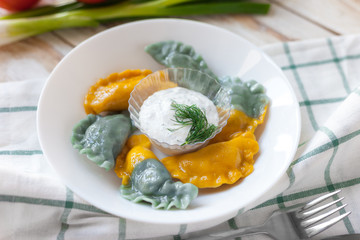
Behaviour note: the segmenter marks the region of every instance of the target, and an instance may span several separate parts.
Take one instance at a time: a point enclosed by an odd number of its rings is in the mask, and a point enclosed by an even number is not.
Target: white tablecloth
[[[202,231],[209,232],[220,230],[235,229],[242,226],[262,223],[273,210],[311,199],[324,193],[338,189],[343,189],[339,196],[346,197],[341,203],[349,203],[345,211],[352,211],[351,215],[330,229],[313,238],[318,239],[324,236],[360,232],[360,135],[360,92],[357,88],[360,84],[360,35],[306,41],[283,43],[263,47],[264,51],[282,68],[295,91],[301,108],[302,128],[300,144],[291,166],[271,194],[263,197],[257,206],[215,227]],[[38,142],[36,131],[36,113],[39,94],[46,79],[25,79],[21,81],[8,81],[4,80],[0,85],[0,239],[88,239],[131,239],[152,237],[156,239],[164,235],[161,239],[181,239],[181,235],[197,230],[197,226],[187,225],[168,227],[138,223],[107,214],[85,202],[60,182],[44,158]],[[252,236],[244,239],[269,239],[262,236]]]

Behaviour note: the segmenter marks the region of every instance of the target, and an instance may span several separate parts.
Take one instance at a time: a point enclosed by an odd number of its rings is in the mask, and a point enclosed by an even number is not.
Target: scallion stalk
[[[268,12],[270,5],[265,3],[260,3],[245,1],[233,1],[229,0],[204,2],[196,0],[145,0],[139,1],[131,0],[127,0],[110,4],[102,5],[95,7],[89,7],[81,5],[70,5],[74,3],[71,3],[65,6],[26,11],[17,15],[9,15],[0,20],[0,45],[2,45],[31,36],[54,30],[72,27],[97,26],[101,22],[139,18],[155,17],[178,16],[192,15],[215,14],[240,13],[253,14],[265,14]]]
[[[80,2],[70,2],[72,3],[68,3],[59,5],[48,5],[35,8],[25,11],[18,12],[7,15],[0,17],[0,20],[9,19],[27,18],[30,17],[40,16],[58,13],[66,11],[69,11],[77,9],[84,8],[85,6],[86,5]]]

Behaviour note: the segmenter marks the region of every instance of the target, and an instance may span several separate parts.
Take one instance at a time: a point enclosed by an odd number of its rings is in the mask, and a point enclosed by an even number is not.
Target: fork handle
[[[249,227],[244,227],[234,230],[222,231],[224,232],[211,233],[205,236],[196,237],[192,238],[187,238],[185,239],[194,240],[211,240],[226,239],[232,237],[236,237],[248,235],[259,234],[267,234],[267,231],[264,230],[263,226],[253,226]]]

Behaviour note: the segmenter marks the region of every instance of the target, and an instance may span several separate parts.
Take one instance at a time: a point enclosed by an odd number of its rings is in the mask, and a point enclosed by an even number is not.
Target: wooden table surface
[[[225,28],[237,34],[259,46],[278,42],[302,40],[335,36],[350,34],[356,34],[360,32],[360,0],[267,0],[271,5],[270,12],[266,15],[243,15],[239,14],[233,15],[193,16],[185,18],[208,23]],[[106,25],[102,25],[95,28],[81,28],[65,29],[43,34],[4,46],[0,47],[0,82],[13,81],[19,81],[32,78],[46,78],[61,59],[79,43],[97,33],[126,22],[116,22]]]

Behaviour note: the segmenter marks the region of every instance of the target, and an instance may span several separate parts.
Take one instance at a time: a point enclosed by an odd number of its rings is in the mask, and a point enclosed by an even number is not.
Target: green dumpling
[[[111,115],[103,117],[99,115],[88,114],[85,119],[83,119],[74,126],[71,139],[71,142],[74,148],[79,150],[80,154],[86,154],[88,158],[99,166],[108,170],[113,168],[115,164],[115,159],[123,147],[131,131],[131,123],[130,118],[122,114]]]
[[[163,164],[159,161],[154,159],[147,159],[137,164],[136,165],[131,175],[131,179],[130,184],[121,186],[120,191],[121,194],[124,198],[136,203],[143,201],[151,203],[153,208],[159,209],[163,208],[167,210],[173,207],[181,209],[186,209],[192,200],[198,196],[198,189],[195,185],[188,183],[183,184],[180,181],[176,182],[173,181],[170,174]]]
[[[254,118],[258,118],[263,113],[265,106],[269,103],[269,99],[265,92],[265,88],[259,83],[254,80],[243,82],[237,77],[224,77],[219,79],[223,86],[228,88],[230,92],[231,100],[232,107],[243,112],[248,116]]]
[[[167,67],[172,68],[188,68],[201,71],[207,74],[216,79],[216,75],[208,68],[207,64],[201,56],[197,54],[192,46],[183,44],[184,43],[173,41],[162,41],[146,46],[145,51],[149,54],[159,63]]]
[[[248,116],[254,118],[258,118],[264,111],[265,106],[269,103],[269,99],[265,93],[265,88],[260,84],[254,80],[242,82],[239,77],[217,77],[208,67],[204,59],[198,54],[197,54],[192,46],[186,45],[180,42],[172,41],[162,41],[146,46],[145,51],[153,57],[158,62],[166,67],[177,68],[177,67],[194,69],[206,73],[221,83],[222,86],[228,88],[232,99],[231,101],[232,107],[243,112]],[[213,87],[218,85],[209,85]]]

